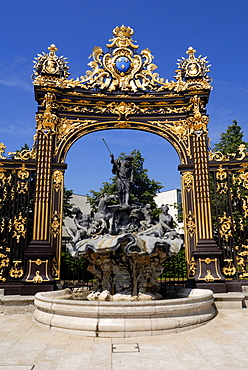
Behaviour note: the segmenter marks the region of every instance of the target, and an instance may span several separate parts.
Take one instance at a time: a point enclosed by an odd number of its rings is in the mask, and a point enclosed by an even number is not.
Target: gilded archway
[[[205,58],[195,56],[196,51],[190,46],[187,51],[187,58],[179,59],[175,80],[169,81],[162,78],[154,71],[157,67],[153,62],[153,57],[149,49],[145,49],[138,53],[138,45],[131,39],[134,32],[130,27],[121,26],[113,29],[113,36],[109,41],[106,52],[100,47],[94,47],[89,64],[91,69],[84,76],[70,80],[66,58],[56,56],[57,49],[54,44],[49,47],[49,53],[39,54],[35,60],[34,75],[35,98],[38,104],[38,112],[36,116],[37,128],[33,148],[29,151],[17,154],[16,158],[23,159],[31,157],[36,159],[37,167],[33,239],[28,249],[27,256],[29,269],[25,277],[26,283],[34,281],[38,277],[41,281],[52,281],[59,278],[58,272],[52,277],[49,273],[52,259],[59,265],[62,219],[63,181],[66,154],[75,141],[87,134],[101,130],[116,129],[124,129],[142,130],[159,135],[172,144],[180,159],[180,168],[182,180],[185,234],[189,278],[205,285],[210,282],[221,284],[223,279],[219,270],[219,262],[220,254],[213,239],[210,199],[207,145],[208,139],[208,117],[205,109],[211,89],[211,80],[208,75],[209,65]],[[38,258],[44,268],[37,267]]]

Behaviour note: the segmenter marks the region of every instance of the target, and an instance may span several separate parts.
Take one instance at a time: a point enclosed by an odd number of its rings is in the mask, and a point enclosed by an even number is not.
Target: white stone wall
[[[165,204],[169,206],[169,211],[168,213],[172,216],[174,220],[178,225],[176,229],[178,233],[183,234],[184,234],[183,227],[183,222],[178,222],[177,219],[178,213],[178,209],[174,206],[178,206],[178,199],[181,193],[181,189],[174,189],[166,191],[157,194],[154,200],[159,208],[163,204]]]

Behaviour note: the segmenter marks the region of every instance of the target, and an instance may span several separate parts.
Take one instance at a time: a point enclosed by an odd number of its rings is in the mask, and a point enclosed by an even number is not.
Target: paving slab
[[[100,370],[129,370],[144,369],[148,370],[181,369],[200,370],[220,369],[237,370],[246,368],[248,361],[247,343],[248,337],[248,310],[244,309],[220,310],[217,316],[205,325],[194,329],[178,333],[170,333],[159,336],[128,338],[105,338],[83,337],[79,335],[55,331],[45,327],[41,327],[34,322],[32,314],[4,316],[0,316],[0,370],[75,370],[79,369]]]

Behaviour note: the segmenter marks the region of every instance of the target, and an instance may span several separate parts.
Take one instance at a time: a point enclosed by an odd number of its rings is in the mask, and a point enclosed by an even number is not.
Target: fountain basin
[[[70,300],[73,294],[70,289],[50,292],[40,292],[35,295],[35,305],[34,320],[38,323],[53,329],[86,336],[111,337],[125,337],[150,336],[164,334],[168,332],[177,332],[181,330],[190,329],[203,324],[214,317],[215,313],[213,292],[207,289],[192,289],[180,288],[178,294],[181,298],[135,302],[123,301],[108,302],[104,301],[90,301]]]

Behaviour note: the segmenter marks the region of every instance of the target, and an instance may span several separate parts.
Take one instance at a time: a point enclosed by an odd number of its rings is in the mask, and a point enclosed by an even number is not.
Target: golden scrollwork
[[[57,236],[60,232],[60,217],[57,211],[56,211],[52,214],[51,227],[51,232],[54,238],[58,237]]]
[[[1,269],[0,270],[0,281],[5,282],[6,281],[6,277],[4,275],[5,272],[3,268]]]
[[[0,225],[0,231],[2,234],[5,228],[6,222],[7,224],[7,219],[3,218],[2,219]]]
[[[22,164],[22,165],[21,169],[17,171],[18,178],[22,179],[23,180],[28,179],[29,177],[29,171],[26,169],[25,164]]]
[[[236,268],[233,263],[233,259],[231,258],[226,258],[225,260],[224,258],[224,263],[226,263],[222,270],[222,272],[226,275],[231,276],[235,275],[236,271]]]
[[[120,121],[114,125],[114,127],[119,128],[129,128],[130,126],[131,125],[127,123],[129,122],[124,121]]]
[[[243,160],[247,155],[248,157],[248,151],[246,146],[244,145],[246,144],[241,144],[238,148],[238,153],[227,153],[225,156],[222,152],[218,151],[215,152],[211,149],[209,152],[209,160],[222,161],[238,160]]]
[[[193,180],[194,178],[192,172],[188,171],[184,172],[183,171],[182,178],[183,184],[186,191],[188,192],[192,191],[193,185]]]
[[[24,275],[24,271],[21,266],[18,265],[22,264],[22,261],[21,260],[13,260],[13,266],[10,270],[9,273],[10,277],[15,278],[20,278]]]
[[[202,109],[203,104],[200,98],[196,95],[190,99],[190,101],[193,105],[193,111],[194,115],[189,117],[186,121],[190,129],[190,133],[195,133],[198,135],[203,134],[207,134],[208,132],[207,127],[209,119],[206,115],[202,115],[200,111],[201,107]]]
[[[242,201],[243,217],[246,218],[248,218],[248,196],[245,196],[242,200]]]
[[[9,229],[12,229],[13,231],[13,238],[16,238],[18,244],[20,242],[20,238],[23,237],[25,237],[26,233],[25,224],[26,226],[27,217],[23,218],[21,212],[20,212],[18,217],[14,216],[13,223],[11,221],[9,224]]]
[[[6,184],[10,184],[11,182],[12,177],[10,173],[8,174],[6,170],[2,168],[0,168],[0,183],[4,184],[2,185]]]
[[[17,183],[17,191],[19,194],[23,194],[27,193],[28,189],[28,182],[21,182],[23,181]]]
[[[126,103],[124,102],[118,103],[113,102],[109,104],[109,108],[112,113],[118,115],[118,120],[122,120],[121,119],[123,116],[125,120],[128,120],[128,115],[133,114],[135,113],[137,109],[137,105],[134,103]]]
[[[85,76],[75,79],[68,80],[68,67],[63,57],[58,58],[55,53],[57,49],[55,45],[51,45],[49,55],[44,53],[36,58],[34,70],[34,84],[38,86],[45,86],[48,88],[70,88],[79,87],[85,90],[90,90],[99,89],[105,91],[130,91],[134,92],[139,91],[173,91],[178,92],[186,90],[191,90],[195,91],[205,89],[211,89],[210,79],[207,75],[209,68],[206,59],[199,56],[197,59],[194,55],[195,51],[192,47],[187,50],[188,58],[182,58],[178,65],[176,80],[170,82],[160,77],[158,73],[153,73],[157,66],[152,62],[154,58],[149,49],[143,49],[139,55],[137,51],[138,47],[132,37],[134,31],[130,27],[123,26],[117,27],[112,31],[114,36],[106,46],[109,48],[109,52],[104,53],[101,47],[94,47],[93,51],[91,55],[92,60],[88,63],[91,69],[86,72]]]
[[[194,257],[192,256],[189,262],[189,276],[191,277],[195,276],[196,272],[196,267],[197,265]]]
[[[59,266],[57,261],[54,257],[53,260],[51,262],[51,273],[53,277],[54,278],[58,278],[59,276]]]
[[[6,254],[0,253],[0,268],[4,267],[8,267],[9,265],[10,258],[9,260],[9,258]]]
[[[25,149],[19,152],[20,151],[12,152],[7,153],[14,156],[14,159],[18,159],[26,161],[27,160],[32,159],[36,159],[36,149],[35,145],[30,149]]]
[[[213,275],[211,275],[211,270],[207,270],[206,272],[207,272],[206,276],[204,278],[205,281],[208,282],[213,282],[215,279]]]
[[[59,192],[57,191],[61,190],[63,182],[63,173],[61,171],[57,170],[56,169],[53,173],[52,177],[53,181],[53,186],[56,192]]]
[[[38,270],[34,273],[36,274],[32,280],[34,283],[38,283],[38,284],[43,282],[43,279],[41,275],[40,277],[40,271]]]
[[[233,234],[232,229],[233,225],[231,216],[227,217],[226,212],[224,212],[223,217],[219,217],[219,229],[220,237],[225,239],[226,243],[227,242],[229,237],[232,237]]]
[[[218,181],[216,191],[221,194],[222,193],[226,193],[228,189],[228,186],[226,181],[227,177],[227,171],[224,169],[223,169],[222,165],[220,165],[216,173],[216,177]]]
[[[227,172],[223,169],[222,165],[220,165],[217,172],[216,171],[216,176],[218,180],[222,181],[226,179],[227,177]]]
[[[192,237],[193,237],[195,233],[196,227],[195,221],[195,217],[193,213],[191,212],[193,211],[189,211],[186,217],[186,220],[187,232],[191,238]]]
[[[37,121],[38,125],[37,130],[39,130],[43,128],[46,129],[50,129],[55,132],[55,126],[58,120],[58,118],[56,114],[52,113],[52,109],[54,108],[54,102],[56,101],[56,97],[55,94],[49,92],[47,93],[46,93],[43,101],[41,105],[41,106],[45,106],[45,110],[43,115],[37,115]]]
[[[3,143],[0,143],[0,159],[5,159],[6,157],[5,158],[4,154],[6,147]]]
[[[211,263],[211,259],[208,257],[207,258],[206,257],[204,261],[206,264],[210,264]]]
[[[234,183],[238,183],[236,184],[241,185],[245,188],[248,189],[248,164],[246,163],[241,165],[241,169],[237,172],[239,173],[237,177],[233,176]]]

